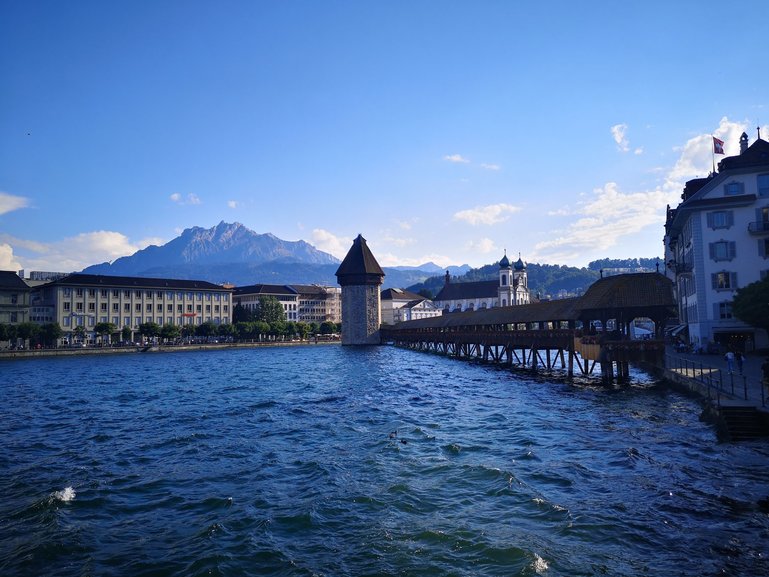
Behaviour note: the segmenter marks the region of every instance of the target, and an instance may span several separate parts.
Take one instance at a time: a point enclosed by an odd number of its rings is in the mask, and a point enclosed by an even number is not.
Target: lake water
[[[756,503],[769,495],[769,442],[720,444],[711,425],[701,422],[699,401],[657,385],[650,377],[634,372],[631,386],[607,388],[553,376],[533,376],[390,347],[363,348],[320,346],[136,355],[38,359],[0,362],[0,575],[102,576],[107,575],[160,576],[215,575],[355,576],[676,575],[769,575],[769,516]]]

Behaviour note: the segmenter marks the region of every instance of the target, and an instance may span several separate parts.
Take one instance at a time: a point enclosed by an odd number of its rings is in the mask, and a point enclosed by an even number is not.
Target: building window
[[[119,290],[112,290],[112,295],[114,298],[118,298],[120,293]]]
[[[135,311],[137,312],[141,312],[141,305],[140,303],[136,303],[135,306]]]
[[[105,298],[108,296],[108,292],[106,289],[102,289],[100,292],[100,296]]]
[[[130,290],[124,290],[123,292],[124,298],[130,298],[131,295]]]
[[[712,274],[712,288],[716,290],[733,290],[737,288],[736,283],[736,273],[732,272],[724,271]]]
[[[758,239],[758,249],[759,255],[765,258],[769,258],[769,238]]]
[[[709,243],[710,258],[715,261],[727,261],[735,258],[736,248],[736,243],[727,241],[717,241],[719,242]]]
[[[769,174],[762,174],[757,176],[758,186],[758,192],[759,196],[764,197],[769,196]]]
[[[95,298],[96,294],[96,290],[94,289],[88,289],[88,296],[91,298]]]
[[[151,313],[153,309],[153,307],[151,303],[147,303],[149,304],[146,304],[146,311],[149,313]]]
[[[130,303],[124,303],[124,312],[130,312]]]
[[[112,306],[112,311],[114,312],[118,312],[119,310],[119,304],[117,303],[113,303]]]
[[[81,302],[77,302],[79,303],[75,303],[76,309],[76,311],[82,312],[83,310],[83,303]]]
[[[76,296],[78,297],[82,297],[84,293],[82,288],[77,288],[76,291]]]
[[[71,309],[71,303],[67,302],[64,302],[63,305],[63,310],[66,311],[70,311]]]
[[[739,195],[743,193],[744,187],[743,183],[739,182],[731,182],[724,185],[724,194],[728,196]]]
[[[88,311],[91,312],[95,312],[95,303],[91,302],[89,302],[88,305]]]
[[[724,210],[725,211],[718,211],[707,213],[707,226],[712,229],[728,228],[733,225],[733,212]]]
[[[717,309],[716,312],[716,318],[724,320],[733,318],[732,313],[732,304],[729,300],[729,302],[724,302],[716,303],[715,305]]]
[[[107,310],[107,303],[100,303],[100,311],[102,312],[106,312]]]
[[[69,298],[67,297],[71,297],[71,288],[64,288],[63,291],[63,296]]]

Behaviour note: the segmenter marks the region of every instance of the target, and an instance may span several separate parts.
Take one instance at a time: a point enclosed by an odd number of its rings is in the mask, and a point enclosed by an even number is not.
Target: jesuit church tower
[[[513,266],[505,254],[499,263],[498,306],[502,307],[523,304],[530,304],[530,299],[526,268],[525,264],[520,257]]]
[[[379,332],[381,321],[380,290],[385,274],[368,247],[364,238],[359,234],[335,274],[341,287],[342,311],[342,345],[380,345],[380,336]]]

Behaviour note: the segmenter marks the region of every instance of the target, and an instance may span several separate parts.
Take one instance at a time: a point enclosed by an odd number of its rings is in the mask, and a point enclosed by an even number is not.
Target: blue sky
[[[731,8],[724,2],[695,0],[630,2],[396,1],[71,1],[0,1],[0,270],[76,270],[173,239],[185,228],[237,221],[258,232],[270,232],[285,240],[304,240],[341,258],[360,232],[382,265],[463,264],[477,266],[498,261],[504,252],[531,262],[580,266],[602,257],[661,256],[665,206],[677,203],[685,180],[706,175],[712,166],[711,134],[726,141],[726,154],[737,153],[740,133],[769,135],[769,78],[765,54],[769,1],[746,0]]]

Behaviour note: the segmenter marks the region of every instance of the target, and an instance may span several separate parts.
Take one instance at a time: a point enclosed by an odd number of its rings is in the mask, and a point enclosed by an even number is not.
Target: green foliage
[[[117,328],[115,324],[108,322],[100,322],[95,325],[94,331],[103,338],[105,335],[109,335],[113,334],[117,332]]]
[[[173,341],[177,339],[181,336],[181,327],[177,325],[167,323],[162,326],[160,333],[161,338],[167,341]]]
[[[233,324],[227,324],[220,324],[217,328],[217,335],[224,337],[235,337],[235,328]]]
[[[283,307],[276,297],[268,296],[259,296],[259,305],[253,315],[253,321],[262,321],[268,323],[272,323],[280,321],[285,321],[285,313]]]
[[[123,341],[129,341],[131,338],[132,331],[130,327],[126,326],[125,325],[121,331],[121,337]]]
[[[742,288],[738,289],[732,303],[732,313],[735,317],[752,326],[769,330],[769,278],[752,283]]]
[[[232,320],[233,324],[241,322],[250,322],[254,321],[253,316],[249,310],[244,307],[238,302],[233,308],[232,316]]]
[[[654,271],[657,265],[660,261],[658,258],[639,258],[617,259],[604,258],[588,263],[588,270],[599,271],[602,269],[616,268],[623,269],[646,269]]]
[[[53,323],[48,323],[41,326],[40,337],[43,343],[47,346],[54,346],[63,335],[63,331],[58,322]]]
[[[296,333],[302,340],[306,339],[310,332],[310,324],[303,322],[298,322],[294,324]]]
[[[80,325],[79,325],[74,328],[72,332],[75,337],[79,340],[83,340],[84,337],[86,333],[86,330],[84,326]]]
[[[139,332],[142,336],[147,337],[154,337],[159,336],[161,331],[161,327],[155,322],[147,322],[139,325]]]
[[[207,321],[196,327],[195,336],[206,337],[214,336],[217,332],[217,328],[215,324],[211,321]]]
[[[324,321],[320,326],[319,333],[325,335],[332,334],[337,332],[337,324],[330,321]]]
[[[40,327],[38,324],[31,322],[23,322],[16,325],[17,329],[17,337],[22,339],[26,341],[27,340],[33,339],[38,335],[40,331]]]

